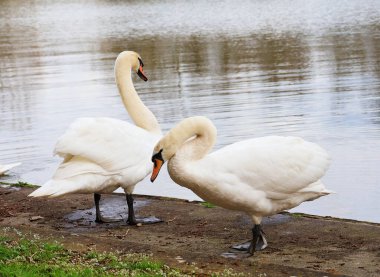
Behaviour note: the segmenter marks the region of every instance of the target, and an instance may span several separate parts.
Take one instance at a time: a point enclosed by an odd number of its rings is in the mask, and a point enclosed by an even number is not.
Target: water
[[[183,118],[194,115],[204,115],[212,119],[218,129],[218,139],[216,149],[242,139],[273,134],[300,136],[320,144],[331,153],[333,163],[323,180],[328,188],[338,193],[300,206],[292,211],[380,222],[380,188],[379,184],[380,142],[380,1],[299,1],[295,0],[261,1],[219,1],[211,4],[207,1],[96,1],[9,1],[0,1],[0,163],[23,162],[22,166],[15,169],[3,181],[20,180],[40,185],[51,176],[61,159],[51,156],[55,141],[73,120],[82,116],[107,116],[130,120],[120,100],[113,78],[113,63],[118,53],[126,49],[138,51],[143,58],[149,83],[134,79],[136,88],[144,102],[154,112],[165,131]],[[198,199],[191,191],[173,184],[167,174],[161,174],[153,185],[147,179],[135,189],[138,193]]]

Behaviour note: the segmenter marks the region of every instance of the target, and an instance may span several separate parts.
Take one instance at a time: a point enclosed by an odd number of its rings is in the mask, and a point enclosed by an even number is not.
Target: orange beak
[[[158,159],[154,159],[154,165],[152,174],[150,179],[152,183],[153,181],[154,183],[154,181],[157,177],[164,162],[162,160]]]
[[[141,64],[137,73],[140,78],[145,81],[149,80],[148,79],[145,74],[143,70],[143,66]]]

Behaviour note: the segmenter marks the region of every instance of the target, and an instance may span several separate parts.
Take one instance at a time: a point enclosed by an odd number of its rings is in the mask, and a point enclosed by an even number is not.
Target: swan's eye
[[[163,161],[162,154],[163,149],[161,149],[161,150],[152,156],[152,162],[156,164],[156,161],[157,159]]]
[[[144,67],[144,63],[142,62],[141,58],[138,58],[140,65],[140,66]]]

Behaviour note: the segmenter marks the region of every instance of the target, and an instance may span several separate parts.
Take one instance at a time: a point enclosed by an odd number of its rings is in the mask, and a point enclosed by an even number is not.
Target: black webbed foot
[[[262,230],[260,224],[255,224],[252,229],[253,239],[244,243],[232,246],[232,249],[240,251],[245,251],[251,255],[253,255],[255,251],[259,251],[264,249],[268,246],[267,241],[264,235],[265,234]]]
[[[128,209],[128,215],[127,224],[131,225],[144,224],[152,224],[156,223],[163,222],[162,220],[154,216],[143,218],[138,218],[136,219],[134,211],[134,207],[133,202],[134,202],[132,194],[126,194],[126,198]]]

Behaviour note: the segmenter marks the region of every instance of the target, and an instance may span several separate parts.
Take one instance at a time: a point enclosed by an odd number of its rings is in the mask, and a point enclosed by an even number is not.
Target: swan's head
[[[121,53],[120,53],[117,58],[115,64],[115,70],[116,70],[120,67],[122,67],[125,63],[125,65],[129,64],[132,70],[135,71],[142,80],[147,81],[148,79],[145,74],[143,70],[144,64],[140,55],[137,53],[133,51],[125,51]]]
[[[167,137],[162,138],[156,145],[153,151],[152,157],[153,167],[153,171],[151,177],[151,182],[155,182],[154,181],[157,177],[159,173],[161,168],[166,161],[170,160],[174,155],[176,151],[177,147],[176,148],[174,141],[172,144],[170,141],[170,137],[166,136]]]
[[[165,162],[165,161],[162,156],[162,153],[163,149],[162,149],[158,152],[153,154],[152,157],[152,161],[154,164],[153,171],[150,179],[152,183],[156,179],[162,166]]]
[[[201,116],[193,116],[195,117],[190,117],[183,120],[169,131],[155,146],[153,151],[152,160],[154,164],[153,171],[151,177],[152,182],[156,179],[163,164],[179,153],[178,151],[181,150],[181,154],[186,156],[189,161],[191,159],[196,160],[200,159],[210,151],[215,142],[217,130],[213,123],[208,118]]]

